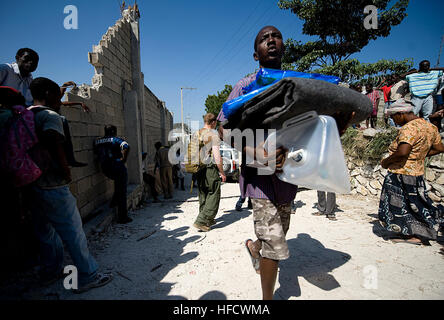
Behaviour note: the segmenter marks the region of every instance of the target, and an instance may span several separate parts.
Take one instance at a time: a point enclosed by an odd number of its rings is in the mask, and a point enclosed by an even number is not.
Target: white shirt
[[[9,64],[0,64],[0,86],[8,86],[13,88],[21,92],[25,99],[28,106],[31,106],[33,103],[33,98],[31,92],[29,88],[31,83],[33,79],[32,75],[30,74],[26,77],[22,77],[17,63],[13,63]]]

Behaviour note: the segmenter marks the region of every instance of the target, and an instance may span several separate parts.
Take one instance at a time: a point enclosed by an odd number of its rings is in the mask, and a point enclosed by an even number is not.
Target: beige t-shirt
[[[408,89],[408,85],[407,81],[403,80],[402,80],[393,85],[390,91],[390,101],[395,101],[397,100],[405,97],[409,91]]]
[[[389,147],[390,156],[396,151],[400,143],[404,142],[412,146],[412,149],[404,166],[398,169],[389,169],[390,172],[397,174],[401,174],[415,176],[419,176],[424,175],[424,165],[426,156],[432,147],[441,144],[441,137],[436,126],[421,118],[409,122],[400,128],[398,135]]]
[[[199,133],[200,137],[200,141],[204,143],[203,150],[204,156],[202,160],[202,162],[209,164],[209,161],[212,161],[212,147],[215,146],[219,146],[221,141],[220,140],[219,136],[216,130],[204,128],[202,128]]]

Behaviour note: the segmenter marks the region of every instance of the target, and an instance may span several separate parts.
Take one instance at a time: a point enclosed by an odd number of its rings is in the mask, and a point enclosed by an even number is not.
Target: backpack
[[[38,140],[35,129],[34,117],[34,113],[23,106],[17,105],[10,108],[10,116],[4,121],[5,125],[0,129],[0,170],[2,175],[10,179],[14,186],[21,187],[29,184],[41,177],[42,171],[30,155],[30,151],[38,144]],[[1,113],[6,117],[5,111]]]
[[[196,173],[204,167],[207,165],[202,160],[203,155],[201,155],[202,151],[204,148],[204,143],[201,139],[200,130],[193,134],[188,145],[187,149],[187,153],[185,157],[185,172],[190,173]],[[210,148],[210,157],[212,152]]]

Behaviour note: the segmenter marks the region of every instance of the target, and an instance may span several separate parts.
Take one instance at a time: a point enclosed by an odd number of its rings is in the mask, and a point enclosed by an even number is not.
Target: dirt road
[[[254,271],[244,246],[244,240],[254,238],[252,212],[246,208],[246,202],[242,212],[235,211],[234,207],[239,195],[238,184],[226,183],[222,185],[222,198],[216,224],[209,233],[198,232],[192,225],[198,212],[197,191],[177,191],[174,199],[147,206],[129,214],[135,220],[127,225],[113,225],[106,234],[90,236],[90,248],[103,270],[114,273],[114,279],[109,285],[78,295],[64,289],[61,281],[48,288],[37,289],[26,293],[25,298],[44,299],[169,299],[261,299],[260,277]],[[444,299],[444,256],[439,254],[440,244],[435,242],[430,246],[419,246],[407,244],[396,244],[384,239],[385,233],[377,222],[378,198],[354,196],[337,196],[338,209],[336,222],[312,214],[317,199],[315,191],[301,191],[296,198],[297,211],[292,217],[290,228],[287,236],[291,257],[280,264],[275,299]]]

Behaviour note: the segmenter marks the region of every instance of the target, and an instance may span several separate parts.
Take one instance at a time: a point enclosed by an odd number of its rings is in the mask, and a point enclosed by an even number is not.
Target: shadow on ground
[[[279,263],[279,279],[280,287],[276,290],[274,298],[279,299],[287,300],[291,297],[297,297],[301,296],[301,290],[298,278],[301,277],[307,281],[323,290],[329,291],[341,286],[330,272],[346,263],[350,260],[351,256],[346,253],[326,248],[322,243],[307,234],[301,233],[298,237],[287,241],[290,252],[290,258]]]
[[[293,204],[293,209],[295,210],[299,208],[301,208],[307,204],[303,202],[304,201],[299,200],[297,201]]]
[[[376,214],[368,214],[369,218],[370,217],[375,219],[370,222],[373,225],[372,230],[375,235],[381,238],[386,241],[394,237],[396,237],[396,234],[385,229],[384,228],[381,224],[378,218],[378,215]]]
[[[184,202],[197,195],[196,189],[190,194],[189,188],[186,192],[176,190],[174,200],[165,200],[160,203],[149,203],[139,210],[129,213],[134,222],[124,225],[113,224],[107,232],[99,234],[93,234],[88,237],[90,251],[96,259],[99,265],[99,271],[113,273],[113,280],[108,285],[77,295],[71,291],[64,288],[62,279],[50,286],[44,287],[35,281],[35,273],[23,274],[16,278],[18,282],[12,284],[16,289],[13,294],[8,294],[8,288],[2,288],[6,299],[11,300],[121,300],[135,299],[140,300],[146,299],[161,300],[185,300],[185,297],[168,295],[175,284],[162,281],[168,273],[179,265],[190,261],[198,256],[198,252],[185,252],[184,248],[187,244],[201,240],[203,235],[189,235],[190,226],[184,226],[174,229],[169,229],[163,225],[165,221],[177,219],[179,215],[185,213],[178,207]],[[202,295],[200,299],[207,299],[222,300],[227,298],[223,293],[216,291],[210,291]],[[235,216],[228,215],[220,221],[226,225],[234,222]],[[65,252],[65,265],[72,264],[69,255]],[[186,175],[186,185],[190,185],[191,177]],[[238,215],[237,220],[246,215]]]
[[[200,297],[198,300],[227,300],[227,296],[223,293],[215,290],[216,291],[210,291]]]
[[[345,212],[342,209],[341,210],[337,204],[336,204],[334,209],[332,213],[341,212]],[[319,212],[318,208],[318,204],[319,203],[315,202],[312,207],[312,208],[316,210],[315,212]]]
[[[229,225],[247,217],[253,212],[244,208],[242,211],[230,210],[226,210],[223,215],[218,218],[216,218],[216,224],[211,228],[214,229],[224,228]]]

